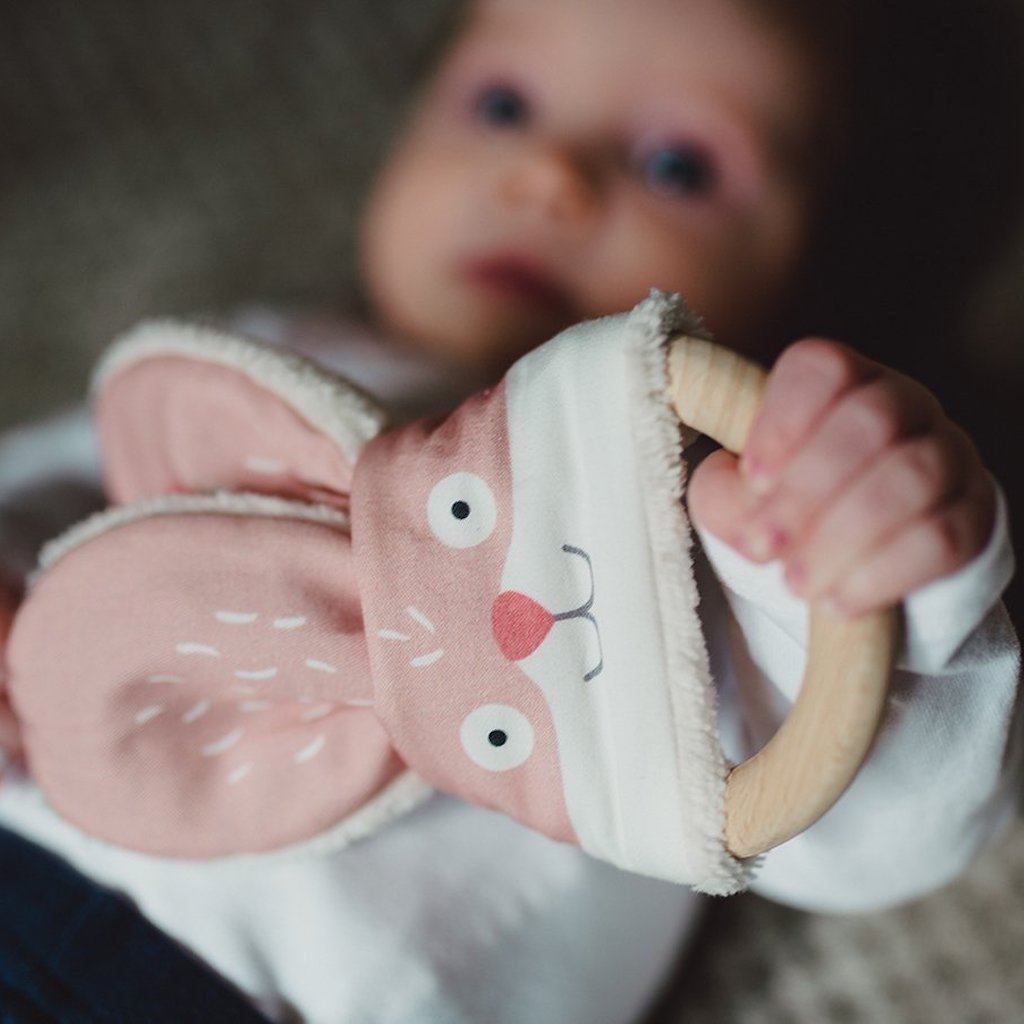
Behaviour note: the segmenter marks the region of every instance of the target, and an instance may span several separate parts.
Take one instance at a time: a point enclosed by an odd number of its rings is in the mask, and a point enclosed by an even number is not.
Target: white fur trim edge
[[[344,379],[293,353],[250,338],[228,333],[208,325],[166,318],[143,321],[115,340],[97,365],[92,378],[91,391],[94,397],[120,373],[145,360],[162,357],[182,357],[209,362],[234,369],[279,397],[312,427],[324,433],[339,446],[350,463],[354,464],[361,448],[387,426],[387,416],[382,407],[364,392]]]
[[[317,522],[349,533],[350,520],[348,515],[330,506],[316,505],[269,496],[244,492],[219,491],[205,494],[161,495],[125,505],[109,507],[76,524],[44,545],[39,556],[38,568],[29,580],[31,585],[45,571],[74,549],[116,527],[157,515],[196,514],[215,514],[288,518]]]
[[[706,871],[694,888],[711,895],[729,895],[749,885],[751,864],[735,859],[724,846],[724,801],[727,766],[718,741],[716,699],[697,611],[699,599],[691,563],[692,537],[688,519],[682,511],[685,469],[680,450],[680,423],[668,399],[667,348],[673,337],[682,334],[708,336],[680,298],[652,290],[650,297],[632,310],[628,323],[637,330],[636,350],[646,394],[636,396],[636,437],[643,467],[648,471],[645,506],[658,564],[662,569],[657,578],[667,666],[679,748],[699,760],[698,777],[687,793]]]

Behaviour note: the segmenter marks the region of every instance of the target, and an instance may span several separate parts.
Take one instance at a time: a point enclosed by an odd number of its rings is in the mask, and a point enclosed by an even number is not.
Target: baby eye
[[[467,472],[458,472],[441,479],[431,490],[427,504],[428,521],[433,534],[448,547],[467,548],[480,544],[490,536],[497,522],[497,505],[492,490],[482,478]]]
[[[716,184],[717,172],[710,154],[699,146],[688,144],[677,144],[669,146],[662,146],[640,155],[636,168],[644,180],[653,190],[669,197],[698,197],[708,195]]]
[[[524,714],[513,707],[497,704],[487,704],[479,707],[469,713],[463,721],[460,731],[460,738],[465,751],[472,761],[480,767],[493,772],[504,772],[520,766],[529,758],[533,751],[535,738],[533,728]]]
[[[500,127],[517,127],[525,124],[529,115],[529,107],[527,101],[519,91],[512,87],[503,85],[493,85],[485,88],[479,93],[474,102],[474,111],[476,118],[484,124]]]

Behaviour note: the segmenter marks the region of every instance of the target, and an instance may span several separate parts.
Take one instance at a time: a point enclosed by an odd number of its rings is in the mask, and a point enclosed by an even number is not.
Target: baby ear
[[[244,490],[347,506],[355,462],[364,444],[382,430],[386,417],[381,408],[354,386],[296,355],[201,324],[164,320],[143,322],[114,343],[98,367],[93,380],[95,414],[108,494],[114,502],[130,502],[160,494],[217,490]]]

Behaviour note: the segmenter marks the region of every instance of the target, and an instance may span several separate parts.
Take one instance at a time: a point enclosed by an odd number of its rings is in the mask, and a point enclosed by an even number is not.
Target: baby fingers
[[[978,487],[934,511],[905,523],[863,554],[822,597],[825,603],[843,615],[857,615],[896,603],[912,591],[960,568],[978,554],[988,540],[994,513],[994,494]]]
[[[905,377],[890,372],[850,386],[842,393],[834,394],[828,406],[820,412],[812,430],[803,435],[771,477],[753,488],[762,494],[761,502],[734,539],[738,547],[755,560],[763,561],[782,555],[805,540],[812,523],[831,507],[858,476],[892,461],[872,490],[891,486],[889,476],[906,472],[908,489],[917,480],[932,502],[944,497],[955,484],[955,461],[936,445],[904,444],[903,439],[928,427],[938,409],[929,393]],[[873,525],[878,513],[877,503],[859,507],[858,512]],[[844,550],[848,535],[842,534]]]
[[[967,438],[949,423],[942,432],[906,440],[866,467],[792,539],[780,546],[788,584],[802,597],[826,601],[841,613],[853,615],[895,604],[913,590],[962,567],[982,550],[990,537],[995,511],[995,491]],[[743,551],[734,538],[747,536],[751,519],[761,514],[762,503],[751,496],[732,456],[720,451],[706,460],[695,473],[689,491],[690,510],[696,522]]]
[[[764,492],[772,487],[790,459],[814,437],[837,407],[859,392],[869,395],[864,386],[883,377],[883,368],[841,344],[823,339],[806,339],[792,345],[783,352],[769,375],[760,410],[754,422],[741,464],[744,475],[754,489]],[[900,387],[903,402],[916,409],[921,403],[922,387],[911,395],[910,380],[888,371],[882,382],[886,387]],[[902,403],[890,402],[879,408],[902,410]],[[876,408],[885,397],[884,388],[878,391]]]
[[[803,541],[787,559],[786,572],[792,587],[811,598],[835,589],[858,561],[912,521],[928,515],[947,502],[965,485],[964,464],[954,457],[952,447],[933,435],[924,435],[896,445],[876,462],[871,463],[815,521]]]
[[[741,461],[721,453],[708,459],[695,472],[690,489],[690,507],[695,520],[755,562],[782,559],[790,586],[805,598],[831,601],[838,609],[854,614],[896,603],[914,589],[962,567],[985,546],[994,520],[995,491],[968,437],[945,416],[934,395],[914,380],[862,357],[838,343],[813,338],[790,346],[773,367]]]

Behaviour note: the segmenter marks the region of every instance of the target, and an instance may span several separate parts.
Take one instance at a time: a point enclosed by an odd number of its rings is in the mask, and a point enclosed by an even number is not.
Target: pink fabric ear
[[[160,855],[202,857],[268,850],[306,840],[345,842],[372,831],[428,795],[429,787],[406,768],[376,717],[346,511],[356,458],[385,420],[380,410],[347,383],[293,355],[201,326],[156,321],[142,325],[112,347],[95,377],[96,413],[108,485],[115,502],[132,503],[85,522],[49,546],[43,572],[17,615],[6,656],[11,700],[23,727],[29,768],[55,807],[84,830],[121,845]]]
[[[343,521],[271,500],[237,495],[234,513],[216,506],[217,499],[166,499],[180,511],[128,518],[127,510],[107,513],[107,529],[94,526],[41,577],[16,618],[8,652],[10,694],[23,727],[30,769],[56,810],[91,834],[132,848],[161,855],[199,857],[274,849],[336,829],[352,839],[406,808],[423,786],[410,776],[375,716],[360,604],[353,577],[350,540]]]
[[[347,507],[353,464],[363,444],[380,430],[385,417],[371,402],[344,382],[293,355],[202,327],[160,322],[141,326],[115,346],[97,375],[96,416],[108,493],[115,502],[128,503],[160,494],[226,490],[242,490]]]

